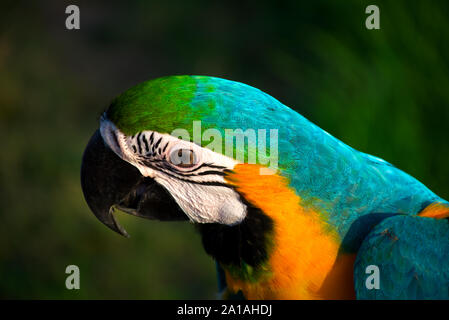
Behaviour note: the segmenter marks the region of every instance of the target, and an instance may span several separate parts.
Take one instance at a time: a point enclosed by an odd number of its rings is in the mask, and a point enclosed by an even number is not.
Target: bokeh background
[[[131,235],[130,239],[121,238],[98,222],[85,204],[80,187],[79,175],[82,152],[90,136],[98,126],[98,118],[114,96],[139,82],[164,75],[181,74],[212,75],[243,82],[264,90],[340,139],[359,150],[379,156],[416,177],[444,198],[449,199],[449,1],[296,1],[242,1],[237,5],[199,1],[16,1],[2,1],[0,13],[0,235],[0,298],[143,299],[210,299],[215,298],[216,285],[213,261],[203,252],[199,236],[188,223],[164,223],[147,221],[121,214],[117,217]],[[71,264],[78,265],[81,271],[81,289],[69,291],[65,287],[65,267]],[[81,9],[81,30],[65,29],[65,7],[76,3]],[[365,29],[365,9],[371,3],[380,7],[381,30]]]

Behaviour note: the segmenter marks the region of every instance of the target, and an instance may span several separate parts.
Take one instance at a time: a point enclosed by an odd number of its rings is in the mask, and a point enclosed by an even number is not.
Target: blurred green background
[[[171,74],[193,74],[212,75],[243,82],[264,90],[351,146],[383,158],[416,177],[442,197],[449,199],[449,1],[305,1],[275,2],[251,1],[233,5],[208,1],[2,1],[0,13],[0,134],[2,141],[0,160],[0,298],[61,298],[86,299],[131,298],[136,299],[215,298],[216,285],[213,261],[203,252],[199,236],[188,223],[165,223],[146,221],[122,214],[117,217],[131,235],[130,239],[122,238],[105,227],[91,214],[83,199],[79,179],[81,156],[88,139],[97,127],[99,116],[113,97],[133,85],[148,79]],[[65,7],[76,3],[81,9],[81,30],[65,30]],[[81,272],[81,290],[65,289],[65,267],[71,264],[79,265]],[[365,8],[369,3],[380,6],[381,30],[365,29]]]

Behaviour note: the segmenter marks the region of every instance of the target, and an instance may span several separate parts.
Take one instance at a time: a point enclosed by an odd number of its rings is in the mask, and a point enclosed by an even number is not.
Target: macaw
[[[164,221],[189,220],[198,229],[205,250],[216,262],[223,297],[238,297],[252,299],[449,299],[449,203],[438,196],[417,180],[384,160],[353,149],[266,93],[245,84],[209,76],[170,76],[144,82],[126,91],[114,99],[101,117],[99,129],[92,136],[84,152],[81,170],[81,184],[87,204],[98,219],[111,229],[126,236],[126,232],[116,221],[113,214],[115,209],[140,217]],[[269,170],[263,156],[249,162],[249,148],[244,145],[245,158],[237,160],[237,145],[229,152],[209,147],[203,139],[194,139],[194,124],[199,121],[204,132],[226,135],[226,130],[277,130],[277,149],[269,147],[271,153],[277,151],[277,167]],[[215,145],[229,143],[229,138]]]

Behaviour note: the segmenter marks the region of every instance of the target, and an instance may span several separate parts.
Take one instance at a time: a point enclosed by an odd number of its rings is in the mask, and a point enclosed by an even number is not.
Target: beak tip
[[[126,238],[130,238],[130,236],[125,229],[124,229],[120,226],[121,227],[117,227],[113,226],[115,227],[107,226],[111,229],[120,235]]]
[[[130,238],[130,236],[127,232],[117,221],[113,213],[114,213],[115,209],[113,205],[109,210],[109,214],[108,214],[110,218],[107,224],[105,223],[109,228],[126,238]]]
[[[119,234],[123,236],[124,237],[129,239],[130,237],[130,236],[127,232],[126,230],[122,229]]]
[[[124,230],[118,233],[125,238],[129,239],[130,237],[130,235]]]

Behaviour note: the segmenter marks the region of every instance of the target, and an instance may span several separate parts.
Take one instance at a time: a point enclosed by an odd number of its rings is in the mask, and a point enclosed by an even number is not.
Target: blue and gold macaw
[[[244,84],[208,76],[171,76],[141,83],[118,96],[101,118],[100,128],[93,135],[84,153],[82,168],[82,188],[89,207],[104,224],[123,235],[128,235],[113,217],[114,208],[144,218],[163,220],[190,220],[201,234],[204,250],[217,261],[224,297],[235,295],[251,299],[449,299],[449,204],[418,181],[386,161],[351,148],[264,92]],[[266,154],[257,148],[229,144],[236,136],[229,138],[228,133],[270,132],[277,129],[266,145]],[[276,169],[269,168],[267,160],[276,155]],[[249,161],[255,151],[258,157]],[[245,155],[239,158],[239,149]]]

